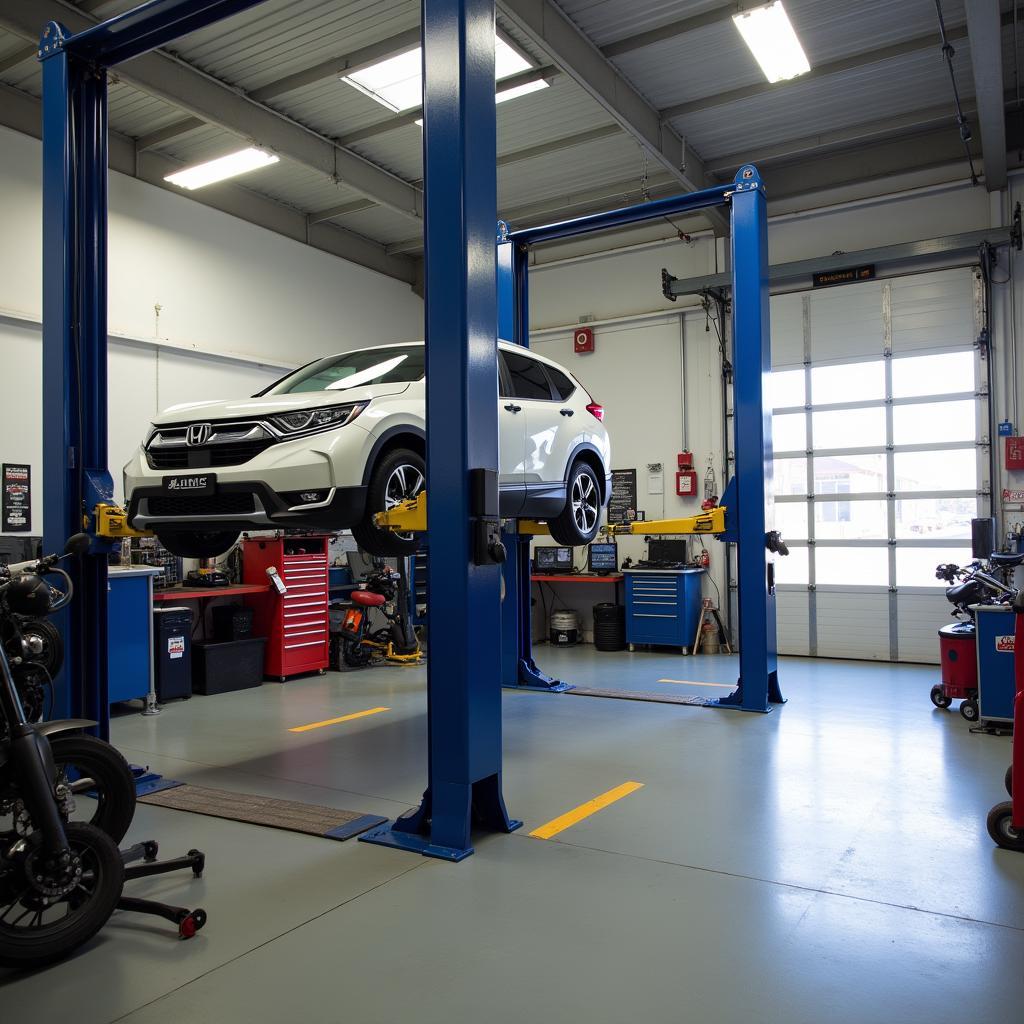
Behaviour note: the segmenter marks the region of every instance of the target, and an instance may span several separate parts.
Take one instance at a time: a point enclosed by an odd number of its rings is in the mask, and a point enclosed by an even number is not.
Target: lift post
[[[529,340],[528,266],[530,250],[536,245],[723,205],[730,206],[734,332],[734,419],[736,470],[714,519],[667,522],[661,532],[709,532],[738,545],[739,633],[740,673],[736,690],[726,697],[705,700],[706,705],[764,713],[783,701],[777,675],[774,562],[771,556],[779,550],[777,534],[768,526],[773,515],[771,417],[763,402],[763,379],[770,371],[770,343],[768,315],[767,209],[763,185],[754,166],[740,167],[734,182],[691,193],[547,225],[501,234],[499,248],[499,301],[501,336],[528,348]],[[503,625],[503,685],[515,687],[564,689],[568,686],[539,672],[532,658],[529,540],[517,536],[516,555],[505,565],[506,613]],[[653,524],[637,524],[643,533],[654,533]]]

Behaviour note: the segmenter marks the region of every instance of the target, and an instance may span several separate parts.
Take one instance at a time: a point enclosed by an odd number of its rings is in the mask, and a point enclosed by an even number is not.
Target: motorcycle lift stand
[[[205,855],[200,851],[193,849],[185,856],[161,862],[157,860],[159,849],[156,840],[146,840],[120,852],[125,866],[124,881],[182,870],[191,869],[195,878],[201,878],[205,865]],[[117,909],[164,918],[177,926],[180,939],[191,939],[206,923],[207,917],[204,909],[189,910],[152,900],[123,896],[117,902]]]

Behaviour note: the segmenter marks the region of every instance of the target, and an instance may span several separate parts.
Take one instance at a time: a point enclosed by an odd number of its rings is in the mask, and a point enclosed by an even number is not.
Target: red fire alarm
[[[593,329],[585,327],[578,327],[574,332],[574,350],[576,354],[591,353],[595,352],[595,345]]]
[[[694,497],[697,493],[697,475],[693,468],[693,454],[688,450],[684,450],[678,457],[678,470],[676,474],[676,495],[682,497]]]
[[[1024,470],[1024,437],[1018,436],[1005,438],[1005,468],[1008,470]]]

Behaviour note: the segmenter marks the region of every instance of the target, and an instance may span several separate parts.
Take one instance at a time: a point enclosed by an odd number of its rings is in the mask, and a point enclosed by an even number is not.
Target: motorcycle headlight
[[[316,409],[290,412],[273,415],[269,418],[277,428],[288,434],[297,434],[322,430],[345,425],[353,421],[367,406],[368,402],[362,402]]]

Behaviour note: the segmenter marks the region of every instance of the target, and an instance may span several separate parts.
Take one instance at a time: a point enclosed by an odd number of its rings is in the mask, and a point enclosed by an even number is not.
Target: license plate
[[[164,476],[163,481],[164,491],[171,494],[184,494],[207,495],[213,494],[216,489],[216,475],[209,473],[199,473],[175,476]]]

